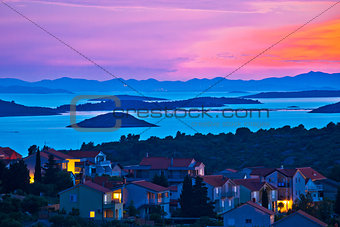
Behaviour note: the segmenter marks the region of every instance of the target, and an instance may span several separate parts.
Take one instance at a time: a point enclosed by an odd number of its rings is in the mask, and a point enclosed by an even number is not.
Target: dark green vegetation
[[[214,204],[209,201],[208,195],[207,188],[203,182],[203,180],[201,177],[197,177],[193,180],[195,180],[194,185],[192,185],[192,181],[190,177],[186,176],[183,182],[183,187],[179,201],[181,206],[179,212],[179,216],[184,217],[216,217],[216,213],[214,211]]]
[[[340,91],[338,90],[309,90],[311,91],[307,91],[287,92],[263,92],[258,94],[243,96],[243,98],[304,98],[323,97],[340,97]]]
[[[312,198],[310,194],[308,193],[307,192],[306,196],[302,194],[301,193],[300,198],[295,201],[292,208],[292,212],[295,212],[299,210],[305,211],[307,213],[327,223],[331,223],[335,221],[335,220],[331,218],[334,210],[332,201],[324,200],[318,203],[314,203]]]
[[[108,113],[104,114],[88,119],[87,119],[76,124],[76,126],[83,128],[111,128],[116,126],[117,128],[132,127],[158,127],[155,125],[147,122],[143,120],[138,119],[131,115],[119,112],[115,113]],[[122,122],[119,125],[118,121]],[[69,126],[67,127],[71,127],[73,126]]]
[[[188,135],[178,132],[175,137],[169,136],[162,139],[156,137],[152,137],[146,140],[139,140],[139,136],[130,135],[128,136],[123,136],[119,142],[112,142],[93,145],[93,143],[83,144],[82,149],[89,150],[99,150],[105,152],[111,160],[119,162],[123,164],[138,164],[147,152],[151,156],[164,156],[171,157],[174,153],[176,157],[193,157],[198,160],[204,162],[208,173],[214,173],[229,168],[233,168],[240,169],[244,167],[255,166],[278,167],[283,164],[286,168],[310,166],[323,173],[329,176],[336,165],[340,163],[340,124],[329,123],[326,127],[319,129],[313,128],[308,130],[302,125],[295,127],[286,126],[281,128],[265,130],[262,129],[256,132],[252,132],[246,128],[239,128],[235,134],[231,133],[223,133],[216,135],[211,134],[203,135],[198,133],[194,135]]]
[[[315,109],[310,112],[311,113],[340,113],[340,102],[332,104],[331,104],[320,107]]]

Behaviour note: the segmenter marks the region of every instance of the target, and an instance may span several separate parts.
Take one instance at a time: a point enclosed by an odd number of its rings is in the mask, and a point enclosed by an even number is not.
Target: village
[[[105,153],[98,151],[78,151],[61,152],[45,146],[42,150],[34,149],[27,157],[23,157],[9,147],[0,147],[0,158],[6,168],[10,170],[15,165],[23,165],[27,170],[30,186],[43,182],[44,175],[51,174],[51,168],[67,174],[72,183],[66,188],[57,192],[55,203],[49,203],[37,210],[37,221],[50,218],[57,215],[74,216],[97,223],[104,223],[114,221],[116,226],[128,223],[143,226],[158,225],[195,224],[205,216],[208,225],[225,226],[293,226],[326,226],[330,225],[310,214],[319,215],[325,213],[329,221],[334,214],[333,207],[339,206],[338,182],[327,178],[316,170],[310,167],[285,168],[283,165],[276,168],[267,168],[262,166],[242,168],[238,170],[226,168],[222,171],[211,174],[205,172],[204,160],[196,160],[191,157],[186,158],[166,157],[152,157],[146,154],[139,164],[123,166],[119,163],[108,160]],[[14,186],[8,194],[15,195],[18,190]],[[44,192],[38,188],[39,196],[44,196]],[[22,193],[22,200],[27,193]]]

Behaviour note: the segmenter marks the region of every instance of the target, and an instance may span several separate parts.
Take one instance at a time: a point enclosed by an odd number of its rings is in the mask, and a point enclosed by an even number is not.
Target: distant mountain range
[[[323,97],[340,97],[340,90],[313,90],[309,91],[289,92],[263,92],[258,94],[243,96],[243,98],[304,98]]]
[[[72,92],[62,89],[53,89],[45,87],[37,87],[27,86],[13,85],[11,86],[0,86],[0,93],[14,93],[37,94],[41,94],[60,93],[67,93],[72,94]],[[1,79],[0,81],[1,83]]]
[[[200,92],[206,89],[216,83],[209,91],[225,91],[229,92],[234,91],[294,91],[317,90],[340,90],[340,73],[331,74],[320,72],[315,72],[311,71],[311,72],[291,77],[290,76],[278,78],[273,77],[260,80],[236,80],[224,79],[221,77],[217,77],[213,79],[193,79],[186,81],[159,81],[154,79],[142,80],[128,79],[130,80],[115,79],[104,81],[68,78],[66,77],[53,80],[43,80],[35,82],[29,82],[17,79],[5,78],[0,79],[0,84],[3,86],[18,86],[39,87],[43,87],[51,89],[61,89],[73,92],[84,92],[88,91],[105,92],[127,92],[135,90],[140,92],[151,91],[189,91]],[[122,80],[126,85],[121,82]]]

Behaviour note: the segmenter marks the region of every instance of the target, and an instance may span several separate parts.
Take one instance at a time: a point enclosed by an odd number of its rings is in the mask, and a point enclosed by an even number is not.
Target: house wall
[[[147,193],[150,192],[155,194],[155,198],[157,201],[157,193],[155,192],[150,191],[143,187],[132,184],[128,184],[127,186],[126,184],[126,190],[124,190],[124,196],[125,198],[124,200],[128,206],[132,200],[134,204],[134,205],[137,209],[141,208],[144,205],[148,204]],[[168,198],[163,198],[162,203],[158,204],[158,205],[162,206],[167,215],[166,217],[170,217],[170,209],[169,205],[170,201],[170,191],[166,191],[168,192]],[[145,214],[144,210],[141,210],[141,216],[145,215]]]
[[[274,223],[273,226],[274,227],[284,227],[291,226],[308,227],[318,227],[322,226],[298,214],[294,214],[296,215],[290,216],[279,221]]]
[[[247,188],[241,185],[240,186],[240,202],[241,204],[251,200],[251,191]]]
[[[225,227],[234,226],[257,226],[270,227],[271,225],[274,221],[274,215],[269,215],[263,212],[256,209],[249,205],[243,205],[233,210],[229,211],[223,215],[224,225]],[[251,223],[247,223],[247,219],[251,219]]]
[[[297,199],[299,199],[301,194],[305,195],[305,180],[300,171],[297,171],[293,178],[293,193],[292,198],[294,202]]]
[[[102,219],[103,212],[102,208],[103,204],[103,194],[97,191],[86,186],[78,186],[73,188],[60,194],[60,210],[64,209],[67,213],[71,212],[73,208],[79,209],[80,213],[80,217],[86,218],[90,218],[90,211],[95,211],[95,217],[94,219],[98,220]],[[75,202],[71,201],[71,195],[76,197]]]

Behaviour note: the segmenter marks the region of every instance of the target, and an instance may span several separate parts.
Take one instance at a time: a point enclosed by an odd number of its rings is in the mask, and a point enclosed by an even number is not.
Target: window
[[[95,211],[90,211],[90,218],[95,218]]]
[[[165,193],[165,198],[168,198],[169,196],[168,192]]]
[[[70,201],[73,202],[77,202],[77,195],[75,194],[71,194],[70,197]]]
[[[237,187],[235,186],[233,186],[234,191],[236,194],[237,190]]]
[[[229,218],[228,221],[228,226],[235,226],[235,219],[231,218]]]
[[[233,206],[232,205],[232,201],[230,199],[229,201],[229,207]]]
[[[272,197],[272,199],[275,199],[275,191],[273,190],[271,191]]]
[[[252,223],[252,219],[245,219],[245,223],[249,224]]]
[[[223,209],[224,205],[224,200],[222,200],[221,202],[221,206]]]

